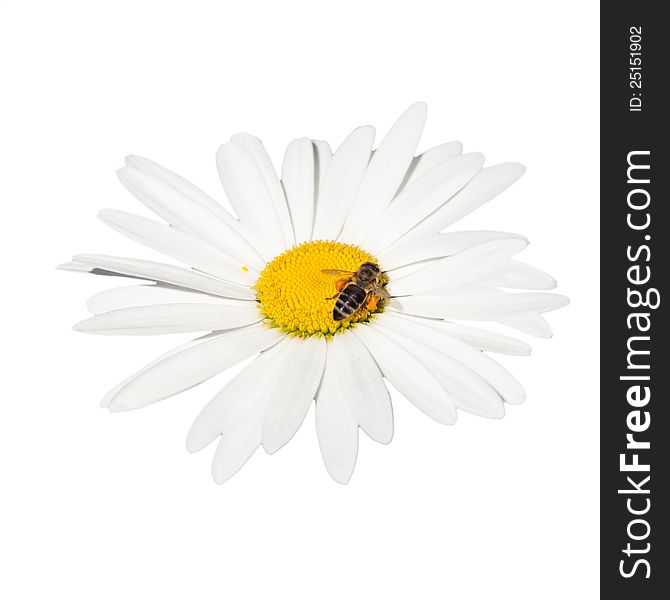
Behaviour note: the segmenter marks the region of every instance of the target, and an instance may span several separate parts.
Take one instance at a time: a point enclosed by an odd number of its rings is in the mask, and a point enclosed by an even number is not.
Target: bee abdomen
[[[336,301],[333,311],[333,320],[340,321],[353,315],[363,304],[367,296],[366,292],[356,284],[350,283],[340,293]]]

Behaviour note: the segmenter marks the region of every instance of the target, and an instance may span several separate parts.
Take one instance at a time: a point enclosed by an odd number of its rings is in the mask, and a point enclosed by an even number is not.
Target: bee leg
[[[335,294],[329,298],[326,298],[326,300],[331,300],[337,297],[343,288],[350,282],[351,278],[346,278],[335,281],[335,285],[336,289],[338,290],[336,294]]]
[[[371,294],[368,300],[367,299],[366,308],[367,310],[372,312],[372,311],[376,310],[380,297],[374,294]]]

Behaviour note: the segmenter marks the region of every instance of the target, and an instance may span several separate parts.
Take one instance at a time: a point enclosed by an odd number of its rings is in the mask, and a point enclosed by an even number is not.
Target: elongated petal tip
[[[425,102],[416,102],[407,108],[396,121],[387,135],[392,135],[397,134],[398,128],[403,129],[417,133],[419,137],[424,128],[427,114],[427,106]],[[418,136],[416,140],[418,142]]]
[[[187,450],[190,454],[194,454],[200,450],[202,449],[197,446],[197,445],[190,440],[188,435],[185,444],[185,446]]]
[[[106,408],[111,412],[122,412],[128,410],[124,406],[122,402],[117,402],[117,397],[118,396],[114,395],[108,399],[104,398],[103,397],[103,401],[107,400]]]
[[[130,154],[125,157],[124,160],[126,166],[131,167],[140,168],[148,162],[150,162],[146,158],[136,155]]]
[[[495,420],[500,420],[504,418],[506,413],[506,411],[504,405],[505,404],[501,404],[499,410],[493,411],[491,413],[486,415],[481,415],[487,418],[489,418]]]
[[[498,245],[504,248],[509,248],[511,255],[517,254],[526,248],[529,244],[528,240],[522,237],[517,238],[509,238],[505,240],[500,241]],[[484,242],[490,245],[495,242]]]
[[[123,392],[119,392],[111,398],[107,407],[109,411],[114,413],[119,412],[125,412],[145,407],[148,404],[138,401],[136,398],[125,396]]]
[[[116,172],[117,177],[124,187],[128,189],[131,185],[132,179],[132,173],[133,167],[120,167]]]
[[[277,452],[287,442],[283,442],[277,439],[272,439],[265,441],[262,445],[266,453],[271,455]]]
[[[483,165],[485,161],[485,155],[480,152],[472,152],[461,155],[463,159],[467,159],[470,163],[475,164]]]
[[[74,331],[92,334],[104,334],[109,333],[109,329],[104,327],[101,328],[97,315],[86,319],[78,322],[73,325],[72,328]]]
[[[228,148],[229,148],[232,142],[233,141],[229,141],[219,145],[217,149],[216,154],[217,157]]]
[[[88,272],[89,270],[88,266],[82,265],[75,261],[71,261],[62,263],[54,267],[59,270],[69,271],[84,272]]]
[[[129,187],[134,186],[137,181],[144,180],[139,178],[153,177],[145,173],[138,169],[133,166],[125,166],[120,168],[115,172],[118,178],[124,186]]]
[[[546,296],[551,297],[551,302],[547,306],[543,308],[541,312],[546,312],[556,310],[564,307],[570,304],[570,299],[566,296],[558,294],[546,294]]]
[[[72,327],[73,331],[90,333],[91,331],[90,322],[89,324],[90,319],[86,319],[75,323]]]
[[[228,468],[217,468],[215,460],[212,465],[211,471],[214,482],[218,485],[221,485],[225,483],[229,480],[240,470],[241,466],[238,469],[232,470]]]
[[[128,214],[121,211],[114,209],[103,209],[98,212],[97,217],[104,223],[109,225],[111,221],[115,220],[115,217],[123,216]]]
[[[458,419],[458,415],[457,411],[454,411],[451,415],[447,416],[446,415],[442,418],[438,419],[433,419],[437,422],[443,425],[451,426],[456,424],[456,423]]]
[[[262,144],[262,140],[256,136],[247,132],[239,132],[235,134],[230,138],[229,142],[232,142],[245,145],[244,144],[249,142],[258,143]]]
[[[362,135],[369,137],[371,141],[370,144],[374,140],[376,133],[376,128],[371,125],[364,125],[357,127],[351,132],[350,136],[354,135],[359,136],[359,135],[364,136]]]
[[[526,400],[527,398],[525,390],[521,389],[514,397],[513,400],[506,400],[507,403],[513,405],[518,405],[523,404]]]
[[[307,143],[311,144],[312,140],[307,136],[301,136],[303,137],[296,138],[292,140],[291,141],[288,145],[287,147],[298,144],[302,144]]]
[[[217,472],[213,467],[211,471],[213,480],[217,485],[221,485],[223,484],[230,479],[230,476],[222,475],[218,473]]]
[[[202,436],[197,436],[192,427],[188,433],[186,438],[185,443],[186,448],[189,453],[194,454],[202,450],[218,438],[219,437],[217,434],[216,438],[212,439],[211,438],[206,441],[202,440]]]
[[[418,101],[413,104],[409,106],[403,114],[403,115],[413,113],[415,113],[417,117],[425,121],[427,114],[427,103],[423,101]]]
[[[376,430],[372,431],[369,430],[365,432],[372,440],[381,444],[386,445],[390,444],[393,438],[394,428],[392,427],[388,429],[376,428]]]
[[[507,163],[500,164],[495,166],[504,166],[512,175],[513,173],[514,180],[517,180],[525,173],[526,169],[525,165],[515,162],[511,162]]]
[[[351,469],[338,471],[334,469],[326,469],[331,478],[337,483],[343,485],[347,485],[349,482],[353,473],[353,468]]]

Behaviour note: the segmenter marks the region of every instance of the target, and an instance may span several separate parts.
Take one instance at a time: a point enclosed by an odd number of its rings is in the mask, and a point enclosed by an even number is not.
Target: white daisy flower
[[[116,210],[102,210],[100,218],[117,231],[187,266],[102,255],[76,255],[65,269],[134,278],[142,283],[101,292],[87,302],[93,317],[74,325],[79,332],[138,336],[200,331],[207,334],[171,350],[114,387],[101,403],[112,411],[136,409],[180,393],[249,358],[254,357],[204,408],[188,432],[187,447],[193,453],[219,439],[213,462],[213,478],[221,484],[238,471],[260,445],[273,454],[293,437],[315,399],[317,435],[327,471],[337,482],[348,482],[357,458],[359,428],[376,441],[389,443],[393,433],[393,413],[386,379],[423,413],[443,424],[454,424],[459,409],[493,419],[504,416],[504,403],[519,404],[525,393],[515,377],[485,353],[529,354],[527,343],[460,322],[493,321],[542,338],[552,335],[541,313],[566,305],[566,297],[537,291],[555,288],[555,279],[512,258],[528,244],[521,235],[492,231],[442,231],[507,188],[522,175],[524,168],[515,162],[483,168],[484,157],[477,153],[463,154],[460,142],[446,143],[414,156],[426,117],[426,104],[416,103],[404,113],[373,152],[374,128],[357,127],[333,154],[327,143],[302,137],[288,144],[279,178],[260,140],[246,133],[235,135],[217,151],[218,172],[236,217],[206,193],[174,173],[145,158],[130,155],[118,176],[129,191],[165,222],[157,221]]]

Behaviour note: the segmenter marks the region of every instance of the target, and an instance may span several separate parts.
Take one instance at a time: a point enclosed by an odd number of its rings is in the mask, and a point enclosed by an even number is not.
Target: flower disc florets
[[[373,309],[364,306],[350,317],[341,321],[334,321],[333,316],[334,298],[328,299],[338,294],[337,278],[322,272],[325,270],[337,270],[354,272],[365,262],[378,262],[374,257],[356,246],[330,241],[310,241],[295,247],[274,258],[263,270],[255,286],[262,313],[274,325],[287,332],[298,334],[303,337],[316,334],[331,335],[358,322],[367,321],[373,313],[382,310],[382,303]]]

